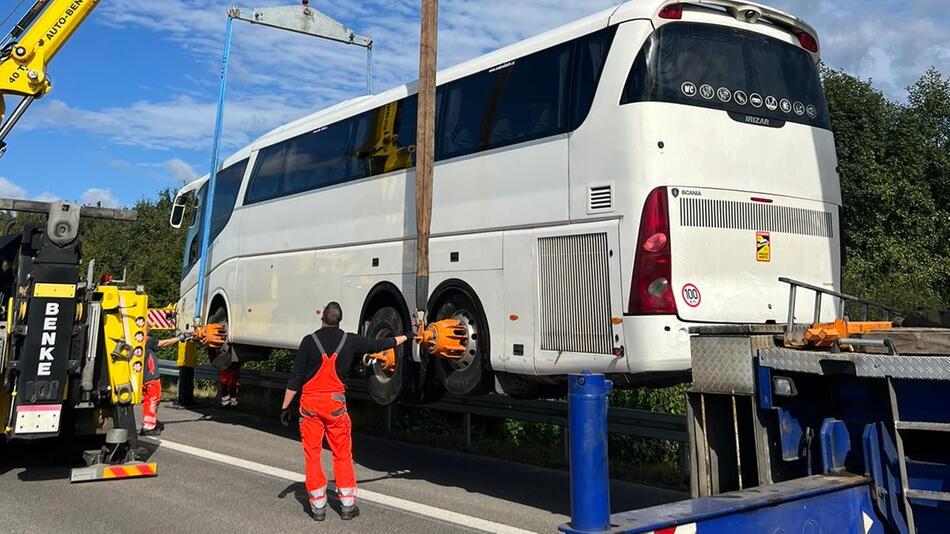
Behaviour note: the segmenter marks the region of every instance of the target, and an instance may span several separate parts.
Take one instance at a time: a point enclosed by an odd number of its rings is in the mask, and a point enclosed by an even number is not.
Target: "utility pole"
[[[422,0],[421,13],[420,50],[418,93],[418,110],[415,195],[417,230],[416,281],[416,311],[420,324],[424,324],[429,288],[429,243],[432,207],[432,192],[435,142],[435,114],[438,14],[438,0]]]

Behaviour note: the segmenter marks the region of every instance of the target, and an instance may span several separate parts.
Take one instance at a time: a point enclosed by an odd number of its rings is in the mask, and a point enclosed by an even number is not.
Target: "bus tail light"
[[[655,188],[648,196],[641,217],[628,309],[629,314],[638,315],[676,314],[676,306],[671,287],[671,257],[669,211],[666,187]]]
[[[813,36],[806,32],[797,32],[796,35],[802,47],[810,52],[814,53],[818,53],[818,44],[816,40]]]
[[[660,11],[658,17],[665,19],[678,20],[682,18],[684,6],[678,3],[664,6]]]

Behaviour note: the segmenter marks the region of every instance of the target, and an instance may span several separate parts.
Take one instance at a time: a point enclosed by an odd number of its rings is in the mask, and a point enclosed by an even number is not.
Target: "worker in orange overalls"
[[[333,468],[338,496],[342,505],[341,518],[346,521],[354,518],[360,513],[356,503],[356,481],[352,458],[351,423],[346,407],[345,387],[340,378],[348,376],[361,356],[393,348],[407,341],[407,336],[401,335],[394,338],[372,339],[343,331],[339,327],[343,314],[339,303],[331,302],[322,310],[322,328],[303,338],[297,351],[282,406],[281,421],[288,426],[295,417],[290,407],[296,395],[300,392],[299,421],[306,466],[306,485],[313,518],[318,521],[325,520],[327,500],[327,478],[322,468],[321,457],[324,435],[327,439],[333,456]]]
[[[146,321],[145,329],[147,338],[146,345],[145,365],[143,370],[143,399],[142,404],[143,422],[140,434],[144,436],[152,436],[159,435],[164,427],[157,419],[158,407],[161,397],[161,383],[158,365],[158,349],[186,341],[188,337],[185,333],[177,337],[160,340],[150,335],[151,327]]]

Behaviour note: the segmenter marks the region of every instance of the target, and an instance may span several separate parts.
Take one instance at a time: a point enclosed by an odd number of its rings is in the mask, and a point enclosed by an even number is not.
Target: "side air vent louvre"
[[[592,185],[588,190],[588,214],[608,212],[613,210],[613,184]]]
[[[613,343],[608,268],[609,256],[606,233],[601,233],[540,238],[538,242],[539,256],[539,267],[541,346],[543,350],[586,353],[609,354],[613,353]],[[569,317],[564,314],[570,309]]]

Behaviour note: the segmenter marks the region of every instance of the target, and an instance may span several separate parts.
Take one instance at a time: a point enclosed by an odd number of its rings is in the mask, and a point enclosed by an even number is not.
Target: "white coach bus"
[[[570,371],[608,372],[618,386],[668,383],[689,377],[689,326],[707,323],[782,323],[787,316],[788,288],[777,280],[782,275],[837,290],[840,286],[840,193],[833,136],[817,70],[818,44],[814,30],[800,19],[765,6],[729,0],[684,1],[636,0],[442,71],[438,74],[436,148],[432,218],[430,319],[458,318],[470,329],[469,353],[459,361],[412,361],[411,352],[400,353],[394,374],[377,367],[367,373],[372,396],[381,404],[442,389],[463,396],[496,386],[516,397],[546,394]],[[319,325],[321,305],[334,299],[343,305],[345,328],[378,337],[408,330],[414,289],[416,87],[412,84],[331,107],[269,133],[224,161],[213,203],[205,317],[228,321],[233,359],[252,358],[264,348],[291,348]],[[189,328],[194,309],[200,225],[192,225],[186,240],[179,327]],[[183,213],[207,196],[206,178],[185,186],[176,199],[172,225],[201,218]],[[813,303],[799,301],[799,316],[811,317]]]

